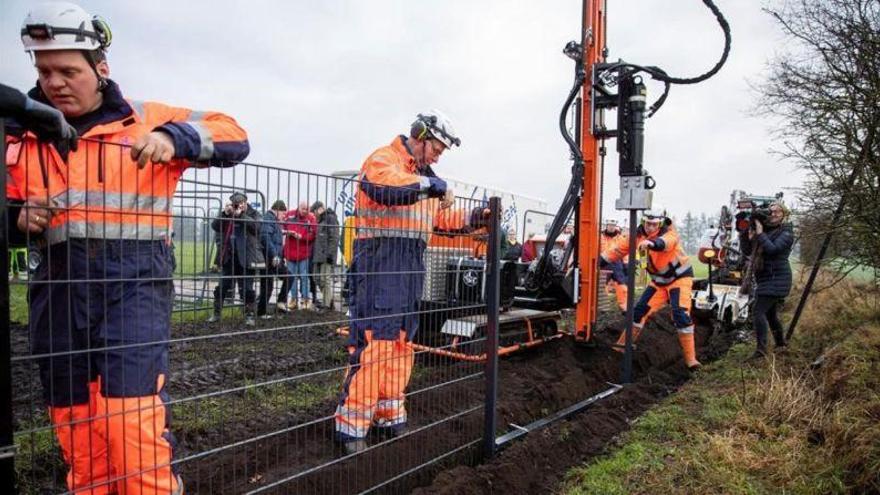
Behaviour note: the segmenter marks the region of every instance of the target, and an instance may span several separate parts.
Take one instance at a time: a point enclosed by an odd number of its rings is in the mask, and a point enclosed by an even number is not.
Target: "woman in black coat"
[[[788,259],[792,249],[794,238],[792,225],[787,223],[788,211],[781,202],[772,202],[769,208],[770,216],[763,224],[755,219],[753,229],[749,234],[748,253],[757,244],[757,249],[754,256],[756,291],[752,313],[757,345],[753,358],[766,356],[768,327],[772,332],[776,347],[780,349],[786,346],[783,331],[783,327],[778,315],[779,308],[792,287],[792,271]]]

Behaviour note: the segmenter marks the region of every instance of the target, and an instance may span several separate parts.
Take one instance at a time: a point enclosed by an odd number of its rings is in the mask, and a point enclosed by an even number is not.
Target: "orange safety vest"
[[[36,136],[29,131],[19,138],[7,137],[7,167],[10,177],[6,195],[11,199],[26,200],[40,198],[46,199],[53,214],[45,236],[50,245],[76,238],[105,239],[170,240],[172,219],[171,214],[172,199],[179,179],[187,167],[194,163],[188,158],[176,158],[168,164],[149,164],[142,170],[130,157],[130,147],[137,139],[161,126],[171,123],[186,123],[187,132],[198,137],[198,156],[193,156],[196,166],[207,165],[207,161],[221,159],[214,150],[217,144],[238,143],[240,148],[233,160],[244,159],[248,149],[246,132],[230,117],[217,112],[199,112],[152,102],[124,101],[132,109],[129,115],[110,122],[99,124],[84,132],[77,151],[71,152],[66,164],[52,146],[38,142]]]
[[[680,278],[693,276],[693,271],[688,257],[684,252],[680,244],[677,232],[673,226],[662,226],[655,236],[649,237],[642,226],[638,228],[637,233],[636,246],[644,240],[650,240],[656,243],[660,249],[648,249],[647,254],[648,261],[647,271],[656,285],[663,286],[668,285]],[[611,263],[624,260],[629,253],[629,243],[628,236],[619,235],[614,243],[605,247],[602,257],[607,261]]]
[[[355,208],[357,239],[386,238],[405,238],[418,239],[428,244],[434,229],[452,231],[460,229],[468,224],[465,211],[456,209],[441,209],[438,198],[429,198],[427,194],[429,180],[427,176],[421,175],[417,169],[415,160],[406,145],[406,138],[399,136],[389,145],[378,149],[365,160],[360,173]]]

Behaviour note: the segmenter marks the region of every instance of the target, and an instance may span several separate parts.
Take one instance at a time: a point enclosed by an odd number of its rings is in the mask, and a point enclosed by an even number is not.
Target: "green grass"
[[[24,325],[28,324],[27,286],[23,284],[10,284],[10,321]]]
[[[704,367],[690,382],[635,421],[631,429],[620,436],[607,455],[568,470],[561,494],[612,494],[635,493],[830,494],[880,490],[880,427],[876,415],[880,408],[880,318],[877,295],[852,284],[843,284],[839,290],[819,293],[804,314],[797,338],[791,343],[789,353],[775,360],[745,366],[744,361],[754,348],[752,342],[735,345],[726,356]],[[825,355],[824,365],[818,371],[809,366],[818,354]]]
[[[203,242],[175,242],[175,257],[177,265],[174,274],[176,276],[191,277],[207,271],[214,259],[205,260],[205,251],[210,245]]]

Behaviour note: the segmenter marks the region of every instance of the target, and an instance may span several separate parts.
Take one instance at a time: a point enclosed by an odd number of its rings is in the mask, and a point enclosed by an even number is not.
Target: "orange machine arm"
[[[586,76],[581,92],[582,110],[580,114],[580,146],[584,161],[583,192],[579,206],[577,231],[578,247],[577,251],[579,272],[578,288],[579,301],[577,301],[574,333],[576,341],[589,341],[596,320],[598,304],[598,258],[599,254],[601,166],[599,158],[600,139],[593,135],[593,117],[591,95],[591,83],[594,64],[604,61],[604,49],[606,45],[606,0],[584,0],[582,38]]]

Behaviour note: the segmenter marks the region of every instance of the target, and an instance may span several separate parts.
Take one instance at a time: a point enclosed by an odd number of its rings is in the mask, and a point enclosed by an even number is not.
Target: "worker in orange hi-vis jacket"
[[[618,306],[622,311],[626,311],[628,289],[627,282],[625,265],[627,261],[626,257],[618,262],[611,263],[606,267],[610,272],[606,284],[606,292],[615,294]],[[607,219],[601,232],[600,249],[605,249],[616,244],[622,236],[620,227],[615,219]]]
[[[465,233],[484,226],[486,210],[481,206],[468,211],[453,208],[453,190],[431,168],[448,148],[460,145],[460,140],[447,117],[439,110],[417,115],[407,136],[399,135],[390,144],[374,151],[365,161],[360,172],[355,211],[356,238],[349,278],[350,333],[347,345],[350,354],[349,365],[335,417],[336,435],[348,454],[358,452],[368,447],[365,440],[370,427],[379,427],[391,435],[401,434],[407,423],[404,392],[410,378],[414,360],[413,339],[418,329],[418,309],[425,273],[422,256],[433,233]]]
[[[645,251],[647,258],[647,271],[652,279],[634,308],[633,342],[638,338],[646,320],[652,315],[668,304],[672,307],[673,322],[676,327],[686,366],[691,370],[701,366],[696,357],[694,338],[694,325],[690,316],[693,270],[680,244],[679,236],[662,206],[644,211],[642,222],[637,231],[636,245],[640,251]],[[612,245],[605,248],[601,256],[600,266],[604,267],[611,263],[621,261],[629,254],[629,239],[620,235],[618,241]],[[617,341],[617,350],[621,350],[625,342],[625,331]]]
[[[168,349],[173,292],[170,245],[172,198],[179,179],[188,166],[231,166],[248,156],[247,133],[230,117],[218,112],[202,112],[151,102],[138,102],[124,98],[118,85],[110,79],[106,51],[112,38],[108,23],[69,2],[35,4],[23,23],[21,38],[36,67],[39,81],[28,96],[60,111],[82,139],[74,146],[58,146],[13,123],[8,126],[6,163],[11,185],[6,191],[19,236],[28,237],[42,247],[42,261],[29,285],[29,327],[49,414],[69,472],[66,484],[74,493],[166,494],[183,492],[183,484],[172,463],[175,440],[170,431],[167,409]]]

